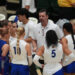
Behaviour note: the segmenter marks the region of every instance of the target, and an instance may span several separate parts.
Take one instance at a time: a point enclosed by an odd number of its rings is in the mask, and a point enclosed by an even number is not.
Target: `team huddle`
[[[23,8],[19,10],[16,13],[20,22],[19,26],[18,27],[16,22],[6,21],[4,21],[0,22],[0,75],[39,75],[41,74],[37,73],[37,66],[40,70],[42,75],[75,75],[75,38],[72,24],[70,23],[66,23],[63,25],[63,29],[61,30],[58,25],[55,24],[52,20],[48,19],[48,14],[46,10],[44,9],[40,10],[39,13],[39,17],[40,23],[36,24],[32,21],[27,18],[29,18],[28,11],[25,9]],[[34,65],[31,69],[30,65],[31,66]],[[44,62],[41,62],[42,61]]]

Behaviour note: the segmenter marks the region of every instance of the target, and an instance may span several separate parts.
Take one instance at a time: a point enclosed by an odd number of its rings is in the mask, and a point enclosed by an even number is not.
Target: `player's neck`
[[[22,36],[21,35],[19,39],[21,40],[24,40],[24,37]]]
[[[70,35],[70,33],[66,33],[65,36]]]
[[[10,35],[13,37],[16,37],[16,33],[14,33]]]

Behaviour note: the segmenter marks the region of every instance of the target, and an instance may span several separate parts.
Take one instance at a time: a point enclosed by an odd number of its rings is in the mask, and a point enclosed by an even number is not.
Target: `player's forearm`
[[[37,42],[34,40],[32,40],[33,51],[36,51],[37,49]]]
[[[32,56],[28,56],[29,67],[32,63]]]
[[[39,63],[40,56],[36,55],[35,56],[33,60],[34,63],[41,68],[42,68],[42,64]]]

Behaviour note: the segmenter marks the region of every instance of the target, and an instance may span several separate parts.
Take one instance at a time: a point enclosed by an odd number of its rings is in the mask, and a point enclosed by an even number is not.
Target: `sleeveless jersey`
[[[25,48],[25,47],[27,43],[23,40],[19,40],[19,46],[20,54],[21,55],[17,54],[17,47],[16,49],[17,43],[17,39],[15,40],[12,42],[11,42],[10,46],[10,50],[12,58],[12,59],[11,63],[16,64],[24,65],[28,65],[27,56],[27,52]]]
[[[69,50],[71,50],[75,55],[75,51],[73,41],[71,35],[67,35],[65,38],[67,39],[68,45]],[[64,54],[63,65],[64,66],[66,66],[70,64],[71,62],[72,64],[72,60],[69,58],[68,57],[68,56]]]
[[[54,48],[52,48],[52,46],[48,48],[47,47],[45,44],[44,56],[44,60],[45,64],[43,72],[44,74],[42,75],[48,75],[53,74],[62,68],[62,65],[60,64],[63,54],[62,45],[58,43],[58,45]]]
[[[10,36],[9,40],[9,44],[17,38]]]

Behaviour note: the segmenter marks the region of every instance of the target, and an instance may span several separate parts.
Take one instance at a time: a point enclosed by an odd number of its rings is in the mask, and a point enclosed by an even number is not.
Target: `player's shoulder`
[[[16,45],[17,39],[14,39],[11,43],[10,41],[10,46],[14,45],[15,43]]]
[[[72,35],[69,35],[65,36],[65,38],[70,38],[71,36]]]
[[[58,47],[62,47],[62,45],[59,41],[58,46]]]
[[[57,48],[59,51],[62,51],[63,47],[62,49],[62,44],[60,43],[58,43]]]
[[[25,45],[28,43],[24,40],[20,40],[20,44]]]

